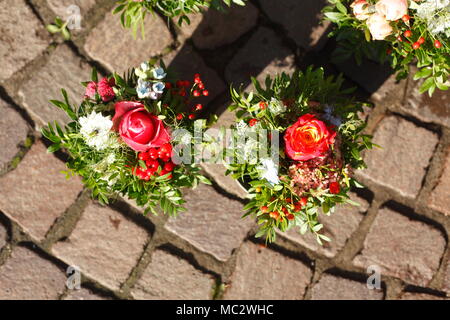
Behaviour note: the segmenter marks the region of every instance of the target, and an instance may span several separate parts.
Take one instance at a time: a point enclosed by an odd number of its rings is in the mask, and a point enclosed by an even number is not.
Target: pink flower
[[[85,98],[90,98],[92,99],[95,95],[97,91],[97,84],[94,82],[92,81],[87,84],[85,94]]]
[[[98,84],[97,89],[99,94],[104,102],[108,102],[114,99],[115,98],[115,94],[113,88],[111,88],[115,85],[115,81],[113,77],[109,80],[108,78],[103,78]]]
[[[386,21],[385,17],[379,14],[375,13],[376,14],[371,15],[367,21],[367,25],[371,33],[374,40],[383,40],[393,32],[393,30],[391,26],[387,20]]]
[[[381,0],[377,2],[375,6],[377,13],[386,17],[386,20],[393,21],[400,19],[408,13],[408,0]]]
[[[135,151],[145,152],[152,148],[160,147],[170,141],[170,136],[162,121],[156,116],[148,112],[143,104],[139,102],[126,101],[122,101],[115,104],[115,114],[112,120],[113,122],[113,129],[118,131],[123,141]]]
[[[352,9],[353,7],[353,12],[355,16],[358,20],[365,20],[369,18],[369,3],[365,0],[355,0],[350,6]]]

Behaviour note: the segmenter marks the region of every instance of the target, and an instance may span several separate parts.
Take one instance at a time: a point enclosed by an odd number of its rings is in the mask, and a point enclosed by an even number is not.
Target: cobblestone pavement
[[[111,16],[112,0],[0,0],[0,111],[0,195],[0,299],[378,299],[444,299],[450,295],[450,254],[448,242],[450,230],[450,94],[438,92],[432,99],[416,94],[416,84],[411,81],[395,82],[387,69],[370,62],[359,67],[350,62],[340,65],[330,64],[330,53],[336,44],[327,38],[328,25],[319,25],[321,8],[325,1],[305,0],[255,0],[243,8],[234,8],[226,14],[211,12],[192,17],[192,25],[180,30],[158,16],[146,21],[146,39],[133,40],[130,34],[119,27],[119,18]],[[215,183],[187,194],[187,213],[177,219],[142,216],[134,203],[119,199],[110,207],[102,207],[92,201],[78,178],[66,181],[60,171],[64,169],[64,154],[49,155],[38,129],[50,119],[67,120],[46,101],[59,96],[59,88],[65,87],[75,102],[82,96],[78,83],[89,78],[90,68],[94,66],[104,74],[125,69],[156,55],[162,56],[165,62],[189,78],[199,71],[210,88],[209,111],[221,113],[229,101],[227,88],[231,84],[248,86],[250,75],[262,79],[267,75],[313,64],[325,66],[328,73],[344,73],[349,84],[358,86],[357,97],[375,102],[375,108],[367,112],[369,123],[367,130],[383,148],[366,155],[370,169],[356,174],[368,188],[351,196],[362,204],[359,208],[342,207],[332,217],[325,217],[326,231],[335,241],[321,248],[312,237],[291,232],[279,235],[277,243],[266,247],[254,239],[255,227],[253,221],[240,219],[245,196],[232,180],[222,176],[223,168],[209,165],[203,168]],[[66,6],[72,3],[79,5],[82,13],[82,29],[74,32],[72,41],[63,43],[59,35],[50,36],[43,26],[53,21],[55,14],[64,15]],[[77,266],[82,272],[82,290],[69,290],[66,286],[67,266]],[[369,290],[366,286],[368,266],[377,266],[383,276],[381,290]],[[228,124],[233,117],[223,112],[219,124]]]

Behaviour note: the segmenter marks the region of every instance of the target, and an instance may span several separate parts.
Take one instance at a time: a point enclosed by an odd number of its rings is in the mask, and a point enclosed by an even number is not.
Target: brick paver
[[[216,10],[208,10],[202,15],[190,15],[191,24],[180,29],[185,37],[191,37],[195,46],[200,49],[214,49],[231,43],[250,30],[256,24],[258,16],[258,10],[250,3],[244,7],[235,5],[225,12],[221,12]]]
[[[295,0],[283,0],[282,2],[270,0],[258,0],[266,14],[274,21],[282,25],[287,31],[289,36],[295,41],[297,45],[307,49],[314,49],[318,50],[323,46],[327,39],[325,32],[330,23],[328,22],[321,23],[322,18],[321,11],[323,7],[327,4],[327,0],[302,0],[301,5]]]
[[[319,220],[324,226],[323,233],[333,240],[326,243],[322,246],[318,244],[315,236],[311,232],[301,236],[297,229],[291,230],[286,233],[279,233],[284,237],[296,242],[314,251],[316,251],[328,257],[334,257],[340,249],[342,249],[348,239],[358,227],[363,217],[363,215],[367,210],[370,204],[365,200],[355,195],[356,194],[351,194],[351,199],[359,203],[359,207],[347,205],[338,206],[335,212],[329,216],[324,215],[320,215]]]
[[[2,224],[0,222],[0,250],[6,244],[7,238],[8,236],[6,227]]]
[[[116,291],[126,279],[142,254],[145,246],[148,240],[148,233],[142,228],[127,219],[118,212],[107,207],[102,207],[96,204],[91,203],[84,212],[75,229],[70,236],[67,241],[59,242],[53,246],[52,250],[56,256],[70,265],[78,266],[82,273],[97,280],[106,286]]]
[[[225,76],[227,81],[237,88],[243,83],[245,87],[250,84],[250,77],[257,77],[258,80],[264,80],[267,75],[284,72],[288,73],[294,71],[294,56],[292,52],[283,45],[280,39],[274,31],[264,27],[260,27],[252,36],[246,45],[235,55],[226,68]]]
[[[151,262],[140,279],[132,290],[132,295],[137,299],[145,299],[152,300],[159,299],[186,300],[211,299],[213,290],[214,281],[213,277],[202,272],[196,269],[187,261],[162,250],[158,250],[153,253]]]
[[[104,64],[111,72],[124,73],[130,68],[138,65],[143,62],[160,53],[173,42],[171,35],[165,22],[157,16],[147,18],[145,22],[145,38],[143,39],[139,33],[135,40],[129,30],[123,30],[118,17],[108,13],[103,21],[88,35],[84,48],[92,58]]]
[[[239,202],[228,198],[218,193],[211,186],[200,185],[197,189],[188,192],[185,197],[187,212],[183,213],[178,218],[171,218],[166,225],[167,230],[186,240],[201,250],[211,254],[218,259],[224,261],[229,259],[234,249],[238,247],[254,223],[251,219],[241,220],[243,205]],[[213,198],[214,204],[211,203]]]
[[[48,63],[33,76],[30,80],[23,84],[19,91],[23,104],[38,121],[40,126],[56,120],[62,123],[68,122],[69,118],[63,111],[50,103],[49,100],[57,100],[64,101],[61,91],[61,87],[67,91],[71,104],[80,104],[85,91],[81,82],[90,80],[91,71],[91,67],[85,62],[75,55],[69,47],[64,45],[57,48],[50,57]]]
[[[383,290],[369,289],[365,283],[352,280],[327,274],[324,274],[318,282],[314,286],[312,289],[312,300],[379,300],[383,299]]]
[[[90,290],[85,288],[82,288],[78,290],[71,290],[68,295],[63,299],[65,300],[107,300],[109,299],[94,293]]]
[[[261,300],[266,299],[285,300],[302,299],[307,286],[311,279],[312,273],[311,269],[302,262],[293,259],[271,250],[250,242],[246,242],[240,249],[237,261],[236,269],[224,297],[226,299],[242,299]]]
[[[444,300],[445,298],[433,295],[422,293],[413,293],[407,292],[402,295],[400,299],[403,300]]]
[[[46,148],[41,141],[37,141],[26,155],[22,161],[15,170],[8,173],[0,178],[0,210],[4,213],[11,219],[19,224],[27,232],[33,237],[38,240],[42,240],[55,221],[75,200],[82,189],[82,185],[79,178],[75,177],[67,181],[61,171],[66,170],[64,163],[57,159],[52,155],[47,153]]]
[[[2,62],[2,67],[0,70],[0,82],[5,80],[22,68],[28,63],[44,51],[50,41],[43,26],[24,0],[5,0],[0,2],[0,21],[2,22],[0,28],[0,59]]]
[[[2,146],[2,150],[0,153],[0,170],[3,170],[9,162],[10,162],[20,149],[19,145],[25,141],[29,129],[27,124],[23,118],[7,103],[4,100],[0,99],[0,113],[3,115],[0,119],[0,145]]]
[[[15,247],[11,256],[4,265],[0,266],[0,300],[36,300],[57,299],[62,293],[65,288],[67,279],[63,271],[51,262],[43,258],[35,252],[25,247]]]
[[[429,94],[420,94],[418,90],[423,81],[414,81],[410,78],[408,85],[407,97],[401,105],[401,110],[416,117],[421,120],[427,122],[434,122],[450,128],[450,110],[448,106],[450,105],[450,92],[437,90],[430,99]]]
[[[374,142],[383,148],[376,148],[367,153],[365,159],[369,169],[359,172],[359,176],[369,179],[368,180],[395,190],[404,196],[414,198],[420,190],[429,164],[438,142],[438,138],[436,134],[426,129],[417,126],[411,122],[395,116],[389,116],[381,121],[374,135]]]
[[[81,17],[81,22],[82,24],[83,15],[87,13],[95,4],[97,0],[46,0],[49,6],[55,13],[58,16],[65,20],[72,14],[76,12],[70,7],[74,5],[80,9]],[[83,27],[83,24],[80,26]]]
[[[356,265],[366,268],[371,265],[377,265],[382,269],[382,273],[403,279],[408,282],[425,287],[432,279],[439,266],[446,244],[444,237],[440,231],[425,223],[411,219],[389,208],[382,208],[378,214],[370,230],[364,243],[364,248],[354,261]]]
[[[436,187],[433,190],[430,196],[429,201],[429,206],[434,209],[448,216],[450,215],[450,205],[449,207],[450,199],[450,191],[449,193],[450,187],[450,148],[448,148],[443,172]]]

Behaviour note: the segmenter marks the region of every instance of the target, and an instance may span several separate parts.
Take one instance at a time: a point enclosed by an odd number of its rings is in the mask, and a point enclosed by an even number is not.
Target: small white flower
[[[86,117],[80,117],[79,122],[81,127],[80,132],[84,138],[87,145],[96,149],[100,151],[110,146],[111,144],[110,134],[113,123],[109,117],[105,117],[100,113],[93,112]]]
[[[274,98],[273,97],[269,103],[269,111],[274,115],[278,115],[282,113],[286,112],[287,108],[282,102]]]
[[[246,132],[249,128],[249,126],[242,120],[239,121],[239,122],[235,124],[235,129],[236,127],[237,133],[238,135],[242,135],[246,133]]]
[[[142,71],[145,72],[147,72],[150,68],[149,63],[147,62],[142,62],[140,66]]]
[[[158,83],[154,83],[152,87],[153,91],[159,94],[162,94],[165,88],[165,84],[161,82],[156,82]]]
[[[259,170],[261,179],[266,179],[270,184],[275,185],[280,183],[280,181],[278,175],[278,168],[275,164],[273,160],[269,158],[265,158],[260,161],[261,165],[257,167],[257,170]]]
[[[164,69],[160,67],[152,69],[152,73],[154,78],[159,80],[165,78],[167,74],[166,73]]]

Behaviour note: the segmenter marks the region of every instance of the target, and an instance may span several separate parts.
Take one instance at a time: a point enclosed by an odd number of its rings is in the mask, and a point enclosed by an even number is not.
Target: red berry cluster
[[[414,50],[418,50],[426,41],[425,37],[420,36],[416,41],[412,43],[412,46]],[[411,30],[407,30],[403,32],[403,36],[406,38],[410,38],[413,36],[413,32]],[[439,40],[435,40],[433,44],[435,48],[439,49],[443,46]],[[405,23],[405,24],[409,25],[409,22],[411,18],[409,15],[404,15],[402,19]],[[396,37],[399,42],[403,42],[403,38],[401,34]]]
[[[285,200],[286,204],[283,208],[282,206],[281,212],[277,211],[275,211],[269,212],[269,210],[268,206],[263,206],[260,208],[261,212],[270,214],[269,215],[269,217],[275,220],[281,221],[285,218],[288,220],[294,220],[295,218],[294,214],[288,211],[291,209],[291,211],[297,212],[301,211],[303,207],[307,205],[308,199],[307,197],[303,197],[298,201],[292,204],[292,200],[293,199],[289,198]]]
[[[174,163],[171,161],[172,151],[172,147],[170,143],[168,143],[158,148],[152,148],[145,152],[141,152],[137,155],[139,160],[145,161],[147,169],[143,169],[143,168],[139,166],[133,169],[133,174],[139,178],[147,181],[151,179],[151,177],[158,173],[159,169],[159,176],[163,176],[173,171],[175,167]],[[172,174],[168,175],[168,179],[172,179]]]
[[[209,91],[205,89],[205,85],[201,79],[201,77],[198,73],[194,75],[194,82],[190,90],[193,98],[198,98],[202,96],[209,96]],[[187,97],[186,88],[190,88],[191,84],[189,81],[177,81],[175,89],[171,83],[166,83],[166,88],[172,89],[172,94],[179,95],[183,97]],[[194,113],[203,109],[203,105],[198,103],[191,108],[192,113],[188,114],[187,117],[190,120],[194,120],[196,117]],[[180,121],[185,118],[186,115],[182,113],[178,113],[176,117],[177,120]],[[188,105],[191,101],[187,98],[185,98],[185,103]]]

